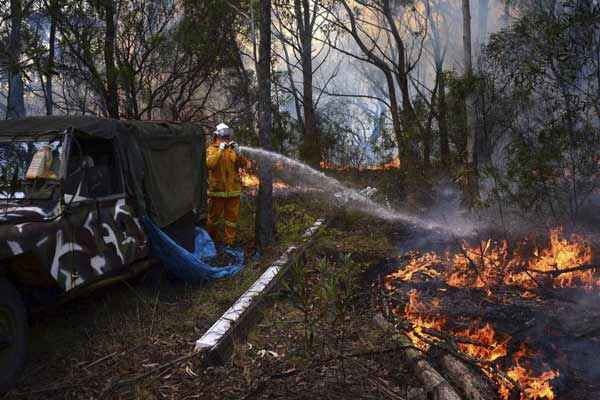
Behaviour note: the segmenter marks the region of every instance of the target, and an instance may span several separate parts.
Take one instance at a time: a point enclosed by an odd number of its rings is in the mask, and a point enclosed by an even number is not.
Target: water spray
[[[369,215],[389,221],[401,221],[415,225],[425,229],[445,232],[460,236],[471,235],[473,231],[469,223],[462,227],[451,226],[398,211],[380,204],[366,196],[373,193],[366,193],[347,187],[337,180],[299,161],[280,154],[262,149],[244,146],[240,146],[240,150],[245,153],[251,158],[260,161],[285,166],[283,172],[286,176],[297,178],[305,184],[318,188],[320,193],[324,194],[333,201],[339,203],[345,207],[356,209]]]

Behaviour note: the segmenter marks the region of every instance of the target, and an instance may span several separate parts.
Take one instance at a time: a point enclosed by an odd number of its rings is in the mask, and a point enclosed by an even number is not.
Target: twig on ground
[[[186,361],[192,358],[201,356],[204,352],[193,352],[179,357],[173,360],[163,364],[154,367],[143,373],[135,375],[132,377],[115,381],[110,382],[100,395],[99,398],[103,398],[119,388],[131,385],[133,383],[151,376],[162,373],[166,370],[175,366],[184,361]]]
[[[562,274],[596,269],[600,269],[600,265],[589,264],[585,264],[580,266],[563,269],[558,269],[550,271],[546,271],[534,269],[528,269],[528,271],[540,274],[544,274],[549,275],[554,278]]]

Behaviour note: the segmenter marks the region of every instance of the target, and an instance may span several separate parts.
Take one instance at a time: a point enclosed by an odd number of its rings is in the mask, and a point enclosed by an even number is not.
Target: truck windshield
[[[56,136],[43,138],[26,140],[16,140],[0,142],[0,199],[12,200],[23,199],[50,199],[58,186],[62,147],[62,137]]]

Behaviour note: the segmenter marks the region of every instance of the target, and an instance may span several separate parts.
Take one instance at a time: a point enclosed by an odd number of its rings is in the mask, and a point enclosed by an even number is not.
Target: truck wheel
[[[24,364],[27,353],[27,313],[21,296],[14,286],[4,279],[0,279],[0,393],[3,393],[11,389],[14,385],[18,375]]]

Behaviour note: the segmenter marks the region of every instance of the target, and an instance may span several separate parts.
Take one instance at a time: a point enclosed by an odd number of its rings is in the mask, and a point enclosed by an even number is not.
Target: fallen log
[[[435,400],[461,400],[461,398],[454,389],[438,371],[434,369],[428,361],[422,356],[422,352],[414,347],[411,340],[405,335],[397,331],[392,324],[388,322],[382,314],[377,314],[374,318],[374,322],[378,327],[387,332],[392,333],[399,343],[399,351],[427,392],[431,394],[431,398]]]
[[[498,399],[496,391],[481,375],[474,371],[462,360],[443,346],[437,346],[441,354],[438,358],[439,365],[443,370],[441,375],[449,379],[453,386],[456,388],[470,400],[494,400]],[[425,329],[427,333],[445,340],[452,338],[452,341],[473,342],[471,343],[486,347],[485,344],[475,341],[469,338],[458,337],[452,337],[441,332],[430,329]],[[382,315],[375,318],[381,318],[393,328]],[[472,364],[477,365],[477,360],[469,360]],[[420,352],[413,348],[411,351]],[[379,321],[377,325],[382,325]],[[410,339],[406,337],[411,343]]]
[[[479,374],[473,371],[459,359],[453,355],[449,354],[443,354],[438,361],[445,375],[455,387],[457,387],[469,400],[487,400],[498,399],[498,395],[496,390]]]

